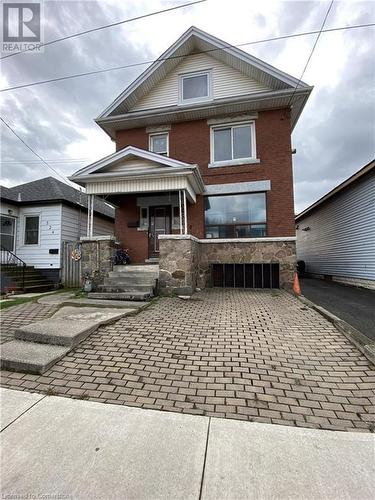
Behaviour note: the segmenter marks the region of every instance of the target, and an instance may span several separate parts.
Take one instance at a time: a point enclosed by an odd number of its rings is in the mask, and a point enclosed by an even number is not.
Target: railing
[[[12,277],[16,280],[18,285],[24,288],[25,282],[25,273],[26,263],[23,261],[11,251],[6,249],[2,246],[0,246],[0,262],[1,266],[8,266],[12,268]]]

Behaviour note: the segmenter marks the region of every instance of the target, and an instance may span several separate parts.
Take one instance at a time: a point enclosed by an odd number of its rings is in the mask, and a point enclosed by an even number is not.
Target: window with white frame
[[[156,134],[150,134],[149,139],[149,150],[155,153],[163,155],[168,156],[169,152],[169,137],[168,133],[160,133]]]
[[[202,71],[200,72],[192,73],[180,75],[179,84],[179,103],[181,104],[198,102],[212,99],[211,98],[211,71]]]
[[[34,215],[25,217],[24,236],[24,245],[38,245],[39,241],[39,215]]]
[[[211,163],[251,159],[255,159],[255,127],[254,122],[249,122],[230,125],[223,125],[211,128]]]

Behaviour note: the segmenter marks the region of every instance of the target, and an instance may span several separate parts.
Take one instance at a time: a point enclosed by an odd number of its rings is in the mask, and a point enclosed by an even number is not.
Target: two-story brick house
[[[104,196],[116,206],[116,235],[135,263],[159,261],[161,286],[169,289],[190,290],[210,284],[219,285],[261,287],[286,286],[291,284],[295,262],[295,240],[291,135],[312,88],[256,58],[192,26],[154,63],[131,84],[95,121],[116,143],[116,152],[75,173],[70,179],[85,187],[88,194]],[[89,227],[89,237],[95,237]]]

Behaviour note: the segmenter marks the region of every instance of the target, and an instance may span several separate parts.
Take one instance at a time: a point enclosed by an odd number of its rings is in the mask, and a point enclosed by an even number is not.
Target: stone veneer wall
[[[93,238],[83,237],[81,239],[81,250],[82,254],[81,261],[81,271],[82,279],[87,273],[93,281],[94,290],[96,286],[103,283],[104,279],[113,268],[113,257],[115,245],[115,237],[111,236],[98,236]]]
[[[210,263],[258,263],[267,262],[280,263],[280,286],[284,288],[291,288],[296,267],[296,245],[294,240],[281,240],[272,239],[260,241],[241,241],[223,242],[211,240],[200,240],[190,235],[176,236],[167,235],[161,237],[159,242],[160,252],[159,262],[160,274],[159,283],[161,291],[172,291],[176,293],[191,293],[197,288],[204,288],[210,285]]]

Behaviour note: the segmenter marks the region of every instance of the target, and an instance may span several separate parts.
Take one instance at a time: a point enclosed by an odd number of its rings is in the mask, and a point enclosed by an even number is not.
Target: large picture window
[[[205,238],[253,238],[266,236],[266,193],[247,193],[245,194],[238,194],[218,196],[209,196],[205,198]]]
[[[26,216],[25,219],[25,225],[24,244],[27,245],[37,245],[39,242],[39,216]]]
[[[239,160],[254,159],[255,157],[255,139],[254,122],[229,126],[212,127],[212,147],[211,162],[214,163],[227,162]]]

